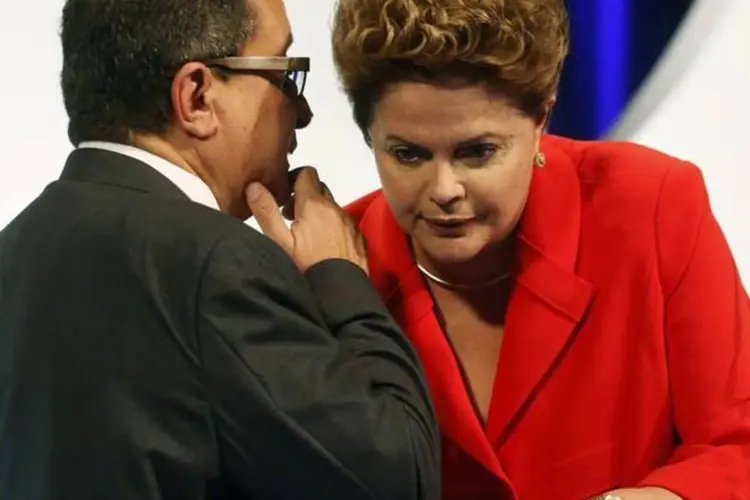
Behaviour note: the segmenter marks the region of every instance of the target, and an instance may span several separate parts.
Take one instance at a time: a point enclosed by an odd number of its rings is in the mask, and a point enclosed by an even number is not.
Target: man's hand
[[[246,192],[247,203],[253,215],[263,232],[289,254],[302,272],[322,261],[336,258],[348,260],[367,272],[367,258],[363,239],[349,216],[336,203],[325,185],[320,182],[316,170],[311,167],[303,167],[296,175],[293,190],[293,208],[284,212],[293,214],[293,222],[288,229],[280,208],[269,191],[259,183],[254,183],[249,186]]]

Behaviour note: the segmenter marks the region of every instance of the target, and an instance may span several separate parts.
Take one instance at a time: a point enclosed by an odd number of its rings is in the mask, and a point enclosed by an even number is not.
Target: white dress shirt
[[[217,200],[208,186],[197,176],[162,158],[142,149],[127,145],[102,141],[87,141],[79,144],[78,149],[98,149],[105,150],[131,157],[148,165],[157,171],[178,187],[191,200],[217,210],[220,210]]]

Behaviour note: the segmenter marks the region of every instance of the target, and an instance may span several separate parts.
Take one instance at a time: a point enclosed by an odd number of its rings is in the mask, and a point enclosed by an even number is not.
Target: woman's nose
[[[446,162],[436,164],[430,192],[430,197],[433,202],[442,207],[448,206],[465,196],[465,190],[462,181],[452,165]]]

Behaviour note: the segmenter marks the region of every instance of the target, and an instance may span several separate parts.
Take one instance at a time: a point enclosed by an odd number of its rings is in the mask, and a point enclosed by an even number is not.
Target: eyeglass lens
[[[307,72],[303,71],[294,70],[292,71],[287,71],[285,77],[283,85],[284,86],[283,90],[292,94],[297,97],[302,96],[305,87]]]

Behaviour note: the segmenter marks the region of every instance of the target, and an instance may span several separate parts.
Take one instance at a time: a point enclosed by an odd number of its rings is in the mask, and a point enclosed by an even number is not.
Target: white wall
[[[637,98],[613,135],[648,145],[693,162],[700,166],[705,176],[714,211],[728,238],[743,277],[746,287],[750,287],[750,124],[750,19],[750,0],[698,0],[696,5],[662,62]]]
[[[750,164],[748,157],[750,106],[750,29],[750,0],[697,0],[698,4],[669,53],[614,134],[620,138],[629,138],[695,162],[701,166],[706,176],[715,211],[727,234],[746,283],[750,283],[750,223]],[[0,149],[3,159],[0,169],[0,228],[4,225],[58,175],[70,147],[66,138],[66,121],[58,84],[61,61],[58,36],[59,18],[63,0],[41,0],[36,2],[14,2],[0,4],[0,46],[4,47],[5,76],[0,81],[0,93],[4,100],[4,119],[0,125]],[[318,167],[339,201],[347,202],[377,187],[378,183],[372,159],[352,121],[348,104],[339,89],[333,69],[328,38],[333,0],[314,0],[316,9],[310,9],[310,0],[287,0],[297,42],[291,54],[311,56],[314,60],[307,91],[316,116],[312,126],[300,134],[300,146],[293,161],[298,165],[309,164]]]
[[[0,2],[0,44],[4,69],[0,84],[3,119],[0,124],[0,227],[4,227],[7,222],[40,192],[48,182],[58,176],[65,158],[70,149],[66,134],[67,121],[58,84],[62,58],[58,35],[59,23],[63,0],[40,0],[36,2]]]

